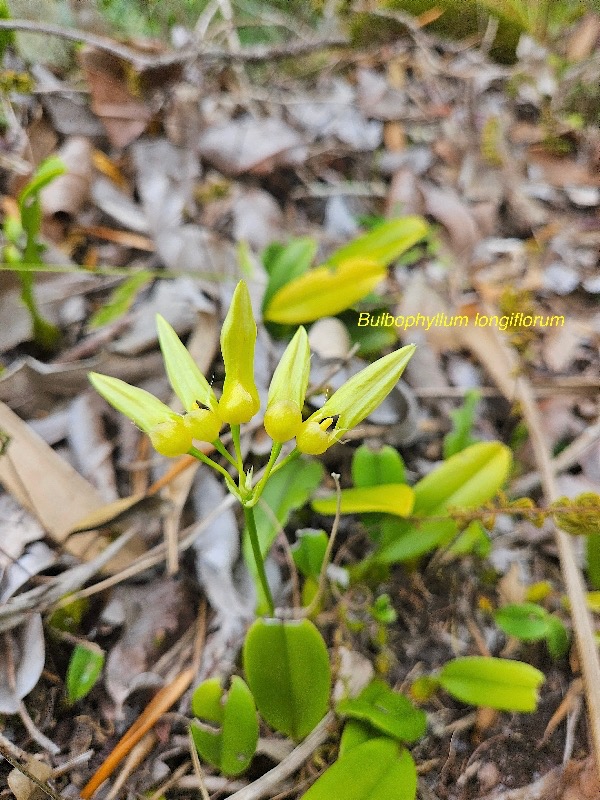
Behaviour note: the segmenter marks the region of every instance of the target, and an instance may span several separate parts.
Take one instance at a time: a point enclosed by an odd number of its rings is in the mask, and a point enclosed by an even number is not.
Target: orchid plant
[[[258,538],[254,510],[269,479],[299,454],[320,455],[340,440],[377,407],[396,385],[415,349],[411,344],[373,362],[335,391],[320,409],[303,419],[303,410],[309,381],[310,351],[306,329],[298,328],[274,372],[268,393],[263,425],[272,442],[271,452],[260,480],[244,465],[240,441],[241,428],[260,412],[260,400],[254,377],[254,355],[257,332],[247,285],[239,281],[221,331],[221,349],[225,370],[223,389],[219,399],[168,321],[157,316],[158,336],[168,379],[185,412],[178,414],[151,394],[113,377],[94,373],[89,376],[94,387],[109,403],[132,420],[149,437],[156,451],[167,457],[189,454],[219,473],[243,509],[257,575],[269,616],[255,620],[246,634],[243,652],[244,670],[248,685],[236,676],[225,690],[215,678],[198,686],[192,698],[192,711],[199,720],[191,723],[190,732],[199,754],[227,774],[237,774],[249,766],[258,738],[257,708],[264,720],[276,730],[298,740],[306,736],[325,715],[330,701],[331,674],[326,644],[316,626],[308,619],[278,619]],[[223,460],[221,464],[198,448],[201,441],[210,443]],[[220,434],[225,424],[230,427],[231,453]]]
[[[219,399],[170,324],[157,314],[157,331],[168,379],[184,410],[184,414],[178,414],[150,393],[116,378],[96,373],[89,374],[92,385],[111,405],[130,419],[149,436],[154,448],[164,456],[175,457],[188,453],[219,473],[243,507],[258,572],[271,617],[275,611],[257,540],[253,511],[269,478],[300,453],[319,455],[341,440],[346,432],[360,423],[379,405],[397,383],[414,351],[414,345],[409,345],[379,359],[362,370],[331,395],[322,407],[303,420],[302,413],[309,381],[310,351],[306,329],[299,327],[286,349],[271,379],[263,425],[272,442],[270,457],[260,481],[254,482],[252,467],[245,470],[240,443],[240,427],[253,419],[260,411],[260,401],[254,377],[254,355],[257,332],[247,285],[241,280],[236,288],[222,328],[220,340],[225,372],[223,391]],[[234,479],[225,467],[198,449],[195,442],[210,442],[237,475]],[[224,424],[230,427],[233,453],[229,452],[219,436]],[[285,457],[281,457],[283,445],[295,438],[295,446]]]

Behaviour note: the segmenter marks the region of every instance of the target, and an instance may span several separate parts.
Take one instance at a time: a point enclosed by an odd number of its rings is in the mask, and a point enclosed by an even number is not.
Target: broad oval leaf
[[[457,699],[472,705],[507,711],[531,712],[536,710],[538,699],[538,689],[545,679],[544,674],[527,663],[491,657],[473,656],[455,659],[445,664],[439,676],[439,682],[443,689]]]
[[[401,484],[405,482],[405,468],[403,460],[396,449],[388,445],[375,449],[364,443],[356,449],[352,461],[352,479],[355,486],[360,487],[376,486],[384,484]]]
[[[192,711],[198,719],[190,724],[190,731],[196,748],[203,759],[227,775],[234,776],[243,772],[249,765],[256,750],[259,730],[257,714],[253,697],[246,683],[239,676],[232,676],[229,692],[224,691],[218,679],[209,679],[198,686],[192,696]]]
[[[476,443],[446,460],[414,486],[415,496],[414,513],[436,515],[450,507],[471,508],[486,502],[496,494],[508,477],[512,459],[510,449],[498,441]]]
[[[338,265],[350,259],[359,257],[372,260],[386,266],[390,264],[425,237],[428,232],[428,226],[425,220],[421,217],[414,215],[395,219],[384,222],[365,234],[334,252],[327,261],[328,265]]]
[[[433,550],[443,543],[451,540],[458,530],[456,522],[451,519],[418,522],[414,524],[400,519],[390,519],[383,522],[381,528],[382,545],[373,555],[373,560],[378,563],[391,564],[417,558]]]
[[[414,707],[408,698],[392,690],[384,681],[374,680],[356,697],[341,700],[336,707],[336,712],[340,715],[356,720],[368,723],[379,732],[387,735],[401,742],[413,743],[422,737],[426,730],[427,721],[425,713],[421,710]]]
[[[385,484],[385,485],[361,487],[341,490],[341,513],[380,512],[405,517],[412,513],[415,497],[413,490],[405,484]],[[317,513],[328,515],[336,513],[337,498],[335,494],[325,498],[317,499],[312,502],[312,506]]]
[[[320,633],[313,623],[308,620],[257,619],[250,628],[244,644],[243,657],[245,674],[260,714],[274,729],[295,739],[301,739],[313,729],[327,712],[331,685],[330,665],[326,645]]]
[[[360,257],[341,262],[337,267],[322,265],[302,275],[284,286],[274,294],[265,310],[264,317],[266,321],[284,324],[297,324],[313,321],[325,316],[333,316],[348,308],[371,292],[385,276],[387,272],[386,266],[379,262]]]
[[[371,726],[366,723],[350,719],[344,726],[340,740],[339,753],[340,758],[355,747],[365,742],[379,737]]]
[[[71,656],[66,677],[66,687],[67,699],[69,703],[74,703],[87,695],[95,685],[103,669],[105,658],[104,652],[98,647],[91,643],[84,645],[76,645]]]
[[[536,603],[523,603],[521,604],[509,604],[497,610],[494,615],[494,620],[504,632],[521,640],[528,642],[538,641],[546,638],[551,626],[551,617],[545,609]]]
[[[302,797],[302,800],[415,800],[417,777],[414,762],[410,754],[391,739],[380,737],[359,744],[343,754],[315,783]]]

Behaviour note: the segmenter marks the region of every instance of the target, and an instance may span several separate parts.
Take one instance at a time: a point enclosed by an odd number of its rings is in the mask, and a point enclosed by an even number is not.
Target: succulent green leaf
[[[120,285],[112,292],[107,302],[93,314],[88,323],[89,328],[94,329],[113,321],[117,319],[127,312],[133,303],[138,292],[153,279],[154,275],[150,270],[142,270],[136,272],[131,275]]]
[[[405,468],[403,460],[396,449],[388,445],[375,449],[371,445],[363,444],[354,453],[351,467],[353,484],[360,488],[385,484],[400,484],[405,483]]]
[[[340,759],[353,748],[365,742],[375,738],[380,738],[380,734],[368,724],[351,719],[349,719],[344,726],[340,740],[339,753]]]
[[[508,447],[498,441],[477,443],[444,461],[442,465],[432,471],[414,486],[415,496],[414,514],[440,515],[449,507],[472,508],[482,504],[493,498],[507,479],[511,464],[511,453]]]
[[[455,556],[459,556],[471,554],[484,558],[488,556],[491,550],[491,541],[487,532],[479,520],[473,520],[456,538],[448,548],[448,552]]]
[[[405,484],[388,484],[390,485],[369,486],[362,488],[349,488],[341,491],[341,513],[379,512],[404,517],[410,515],[414,504],[414,491]],[[327,497],[313,500],[312,505],[314,509],[318,513],[327,515],[336,513],[337,503],[337,496],[334,494]]]
[[[157,398],[145,390],[130,385],[119,379],[97,373],[89,373],[88,378],[98,393],[111,405],[130,419],[143,431],[148,433],[162,423],[169,421],[178,416]]]
[[[92,643],[84,645],[76,645],[72,653],[67,672],[66,681],[67,701],[72,704],[86,696],[95,685],[102,671],[105,658],[104,652]]]
[[[546,644],[552,658],[557,659],[565,656],[568,652],[570,644],[570,636],[566,627],[558,617],[550,615],[550,627],[546,637]]]
[[[253,697],[246,683],[239,676],[233,676],[229,690],[225,692],[218,679],[209,679],[198,686],[192,695],[192,711],[199,721],[191,721],[190,730],[196,748],[203,759],[226,775],[233,776],[240,774],[248,767],[256,750],[259,730],[257,713]]]
[[[327,261],[327,265],[337,266],[351,259],[360,258],[372,260],[382,265],[387,266],[393,262],[401,255],[427,236],[429,228],[425,220],[418,216],[407,216],[384,222],[365,234],[334,252]]]
[[[523,603],[521,604],[509,604],[497,610],[494,615],[495,622],[505,633],[526,642],[539,641],[545,639],[551,626],[551,615],[540,605],[533,603]]]
[[[159,341],[169,382],[184,408],[188,413],[202,405],[215,413],[217,410],[217,401],[213,390],[173,328],[161,315],[156,314],[156,323]]]
[[[245,674],[260,713],[267,723],[276,730],[297,740],[305,737],[318,723],[327,711],[331,686],[330,666],[326,645],[317,628],[308,620],[257,619],[250,628],[244,644],[243,657]]]
[[[378,262],[363,258],[355,258],[340,263],[337,267],[322,265],[313,269],[288,283],[275,293],[264,312],[265,321],[292,325],[313,321],[325,316],[333,316],[348,308],[371,292],[386,275],[387,271],[386,267]]]
[[[331,800],[339,798],[345,800],[414,800],[416,796],[417,777],[414,762],[409,753],[390,738],[379,737],[367,741],[352,748],[336,761],[313,785],[300,800]]]
[[[394,691],[383,681],[376,679],[363,689],[357,697],[344,699],[337,703],[336,711],[339,715],[370,724],[376,730],[401,742],[414,743],[425,734],[427,721],[425,713],[421,710],[414,707],[412,703],[404,696]]]
[[[528,664],[522,662],[489,657],[472,656],[455,659],[446,663],[440,672],[439,681],[443,689],[457,699],[468,704],[508,711],[531,712],[536,710],[538,699],[538,689],[545,679],[543,673]]]
[[[412,523],[398,519],[390,519],[383,522],[381,528],[382,532],[380,548],[373,555],[373,561],[382,564],[391,564],[415,559],[433,550],[444,543],[452,540],[458,530],[456,522],[451,519],[419,522]]]
[[[445,461],[414,486],[415,500],[412,512],[413,516],[441,516],[449,508],[470,508],[479,506],[494,497],[508,476],[511,463],[511,454],[509,449],[499,442],[480,442],[469,447]],[[413,522],[401,520],[386,520],[382,525],[382,534],[379,547],[373,557],[375,562],[389,564],[408,560],[422,555],[441,545],[450,543],[459,531],[456,522],[450,519]]]
[[[291,240],[287,245],[278,247],[269,258],[265,253],[264,264],[269,276],[269,280],[263,300],[262,308],[263,313],[273,297],[283,286],[307,272],[316,254],[317,248],[316,240],[310,237],[300,237]]]

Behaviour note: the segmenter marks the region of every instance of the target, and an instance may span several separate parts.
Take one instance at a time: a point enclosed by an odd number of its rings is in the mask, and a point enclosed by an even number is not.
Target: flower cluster
[[[115,378],[95,373],[89,376],[94,387],[106,400],[148,434],[156,450],[167,457],[185,454],[199,455],[193,444],[195,440],[213,443],[221,453],[224,449],[219,436],[223,424],[230,424],[234,438],[240,424],[249,422],[259,411],[260,401],[254,377],[254,354],[257,332],[246,283],[239,281],[221,331],[221,348],[225,370],[223,390],[219,400],[172,327],[157,314],[158,337],[169,381],[184,409],[184,415],[177,414],[151,394]],[[414,350],[414,345],[408,345],[376,361],[351,378],[330,397],[321,408],[303,421],[302,412],[309,380],[310,350],[306,330],[301,326],[288,345],[274,373],[269,389],[263,425],[274,444],[275,462],[283,443],[295,438],[297,451],[317,455],[324,452],[372,412],[390,392],[400,377]]]

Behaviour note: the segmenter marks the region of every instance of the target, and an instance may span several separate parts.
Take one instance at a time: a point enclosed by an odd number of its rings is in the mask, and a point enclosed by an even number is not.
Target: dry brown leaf
[[[88,560],[96,554],[100,546],[99,537],[93,533],[68,538],[70,529],[79,519],[101,507],[104,503],[99,493],[66,462],[62,459],[24,422],[2,402],[0,406],[0,429],[10,437],[5,453],[0,457],[0,483],[23,507],[37,518],[54,541],[62,544],[70,553]],[[130,545],[106,568],[116,570],[122,568],[141,553],[140,546]]]
[[[591,55],[600,36],[600,18],[598,14],[590,13],[584,16],[579,22],[571,34],[568,40],[566,57],[569,62],[581,61],[587,58]]]
[[[163,362],[160,352],[154,351],[141,355],[134,359],[107,352],[96,358],[83,361],[47,364],[30,357],[26,357],[16,361],[0,375],[0,400],[19,409],[20,414],[25,417],[51,412],[56,408],[57,402],[66,397],[73,397],[90,387],[87,375],[88,371],[99,371],[132,383],[137,383],[141,381],[164,373]]]
[[[245,118],[238,120],[234,120],[222,126],[210,128],[201,135],[198,145],[200,153],[210,162],[227,175],[237,175],[251,171],[260,174],[268,174],[277,166],[303,163],[306,157],[306,149],[299,133],[284,122],[275,118],[259,119]]]
[[[101,119],[112,145],[118,148],[123,148],[139,137],[144,131],[151,117],[151,111],[143,101],[132,94],[128,87],[127,66],[113,55],[90,47],[84,47],[78,54],[80,62],[85,72],[88,85],[92,96],[91,105],[92,111]]]
[[[453,251],[457,257],[470,258],[471,254],[481,235],[471,211],[452,188],[440,188],[426,182],[421,182],[420,189],[424,198],[426,212],[442,225],[448,233]]]
[[[111,650],[106,663],[105,678],[107,689],[115,702],[117,716],[121,716],[123,704],[133,689],[155,684],[159,677],[147,671],[178,633],[186,629],[192,621],[191,602],[181,582],[171,578],[162,578],[145,585],[116,587],[110,602],[103,612],[103,619],[124,624],[120,639]]]

